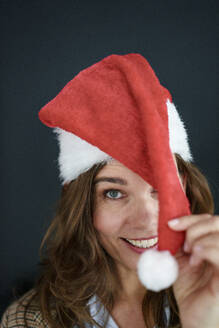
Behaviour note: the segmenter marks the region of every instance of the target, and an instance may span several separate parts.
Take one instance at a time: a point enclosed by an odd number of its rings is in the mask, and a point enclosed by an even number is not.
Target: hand
[[[183,328],[219,328],[219,216],[213,216],[209,214],[200,214],[198,215],[192,215],[181,217],[175,225],[171,225],[170,220],[168,224],[170,228],[176,231],[185,231],[186,234],[184,248],[180,249],[175,256],[179,265],[179,276],[173,286],[174,293],[179,309],[181,322]]]

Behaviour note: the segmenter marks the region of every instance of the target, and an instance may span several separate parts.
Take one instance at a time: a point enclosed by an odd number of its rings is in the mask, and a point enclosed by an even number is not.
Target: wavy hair
[[[88,301],[93,295],[97,295],[109,312],[113,309],[120,285],[117,269],[113,260],[100,244],[97,233],[92,222],[92,215],[94,208],[94,199],[95,195],[94,182],[95,177],[105,164],[101,163],[93,166],[90,170],[82,174],[62,189],[61,196],[58,202],[55,216],[44,237],[41,246],[41,259],[42,273],[35,286],[33,296],[25,307],[30,309],[34,299],[39,306],[45,320],[54,328],[77,326],[81,328],[88,323],[101,327],[91,316],[87,305]],[[207,180],[198,168],[192,163],[185,162],[180,155],[176,154],[177,165],[180,174],[186,178],[186,193],[193,214],[214,213],[214,201]],[[159,327],[166,327],[164,311],[165,301],[167,299],[170,307],[170,321],[168,327],[180,327],[180,321],[178,307],[174,295],[172,287],[157,293],[146,290],[142,305],[142,310],[146,327],[152,327],[155,323]]]

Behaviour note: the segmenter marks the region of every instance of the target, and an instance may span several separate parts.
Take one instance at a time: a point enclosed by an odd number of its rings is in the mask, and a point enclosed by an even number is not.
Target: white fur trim
[[[77,136],[71,133],[59,128],[55,128],[53,129],[57,136],[60,151],[59,154],[58,161],[60,173],[60,178],[63,184],[67,183],[77,178],[81,173],[85,172],[91,168],[94,164],[99,163],[105,161],[110,161],[111,157],[96,147],[83,140]]]
[[[63,184],[67,183],[77,178],[81,173],[85,172],[91,168],[94,164],[106,161],[108,162],[112,157],[102,151],[98,148],[94,146],[83,140],[77,136],[71,133],[59,128],[53,128],[54,131],[57,135],[60,150],[58,160],[59,167],[60,173],[60,178]],[[190,161],[193,159],[189,148],[187,133],[185,129],[184,124],[179,115],[174,104],[168,99],[166,103],[168,112],[169,140],[170,148],[173,153],[177,153],[182,156],[185,161]]]
[[[172,153],[177,153],[186,161],[192,161],[193,159],[190,150],[188,142],[188,138],[186,130],[183,122],[180,117],[174,104],[170,102],[169,98],[166,103],[168,112],[168,116],[169,136],[169,142]]]
[[[147,289],[158,292],[169,287],[174,283],[178,276],[178,264],[176,260],[169,251],[158,251],[154,249],[150,249],[142,253],[139,259],[137,267],[139,279],[141,282]]]

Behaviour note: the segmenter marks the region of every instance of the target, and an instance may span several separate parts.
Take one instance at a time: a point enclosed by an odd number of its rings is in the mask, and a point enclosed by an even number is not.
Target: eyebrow
[[[114,183],[122,185],[126,185],[128,184],[127,181],[121,178],[117,177],[101,177],[96,179],[95,178],[94,184],[96,184],[100,182],[107,182]]]

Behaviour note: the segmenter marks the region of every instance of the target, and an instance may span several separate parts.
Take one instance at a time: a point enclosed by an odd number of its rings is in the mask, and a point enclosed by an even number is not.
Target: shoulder
[[[41,312],[37,303],[31,302],[31,306],[26,307],[36,292],[32,289],[21,297],[21,298],[13,302],[6,310],[3,315],[0,327],[3,328],[29,327],[34,328],[38,327],[39,328],[49,328],[48,324],[47,323],[43,318]],[[26,321],[25,323],[25,319],[26,317]]]

